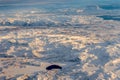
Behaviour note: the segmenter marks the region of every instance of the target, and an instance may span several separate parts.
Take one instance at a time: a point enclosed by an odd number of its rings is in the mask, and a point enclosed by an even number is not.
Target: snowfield
[[[75,27],[71,26],[67,27],[48,27],[50,28],[44,27],[34,27],[28,28],[28,27],[6,26],[1,26],[0,29],[0,80],[120,80],[120,23],[116,21],[115,22],[111,20],[112,21],[104,21],[100,23],[94,24],[87,24]],[[63,70],[54,70],[48,71],[47,72],[46,67],[53,64],[61,65],[62,69]]]

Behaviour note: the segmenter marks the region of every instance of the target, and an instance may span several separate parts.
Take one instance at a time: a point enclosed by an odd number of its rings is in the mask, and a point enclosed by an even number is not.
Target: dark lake
[[[100,16],[96,16],[102,18],[105,20],[111,20],[120,21],[120,16],[116,16],[108,15],[104,15]]]
[[[115,4],[117,5],[114,4],[112,5],[100,5],[99,7],[106,10],[113,10],[120,9],[120,5]]]

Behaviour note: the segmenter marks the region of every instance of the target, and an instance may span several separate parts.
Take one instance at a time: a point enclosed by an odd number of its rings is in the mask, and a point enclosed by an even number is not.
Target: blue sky
[[[26,4],[30,4],[41,3],[46,3],[50,2],[48,3],[53,2],[51,3],[58,2],[68,2],[68,0],[0,0],[0,4],[2,5],[3,4],[24,4],[22,3]],[[70,0],[73,1],[75,0]]]
[[[59,3],[64,2],[68,2],[68,3],[73,1],[76,2],[81,2],[85,4],[86,3],[92,3],[96,2],[94,3],[99,2],[104,2],[113,3],[111,2],[115,3],[119,3],[117,2],[120,1],[120,0],[0,0],[0,5],[7,4],[24,4],[22,3],[26,4],[30,4],[43,3],[52,3],[56,2]]]
[[[120,0],[0,0],[0,5],[11,4],[27,4],[25,5],[29,4],[33,5],[31,4],[35,4],[38,3],[36,4],[50,3],[57,3],[66,2],[64,3],[68,2],[66,3],[73,2],[81,2],[82,4],[91,3],[119,3],[120,1]]]

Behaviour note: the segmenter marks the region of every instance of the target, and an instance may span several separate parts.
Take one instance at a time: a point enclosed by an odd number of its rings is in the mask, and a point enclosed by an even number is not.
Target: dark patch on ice
[[[4,54],[0,54],[0,58],[13,58],[15,56]]]
[[[99,6],[95,5],[90,5],[86,7],[85,10],[85,11],[88,10],[86,11],[91,11],[92,9],[92,11],[100,9],[99,8]]]
[[[3,68],[1,66],[0,69],[0,75],[2,72]],[[1,79],[0,78],[0,80],[1,80]]]
[[[25,62],[21,63],[25,65],[36,66],[40,66],[40,64],[37,64],[29,62],[23,63]]]
[[[51,65],[47,67],[46,66],[46,70],[50,70],[57,69],[62,69],[62,67],[58,65]]]
[[[78,58],[73,58],[75,59],[70,59],[69,62],[78,62],[82,61]]]
[[[0,76],[0,80],[6,80],[6,76],[2,76],[1,78]]]
[[[101,9],[110,10],[120,9],[120,5],[99,5],[99,6]]]
[[[108,15],[103,15],[99,16],[96,16],[102,18],[105,20],[111,20],[120,21],[120,16],[116,16]]]

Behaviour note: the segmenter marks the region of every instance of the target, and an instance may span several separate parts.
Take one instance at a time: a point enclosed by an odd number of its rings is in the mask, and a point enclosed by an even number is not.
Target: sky
[[[29,4],[33,4],[40,3],[38,4],[42,3],[40,4],[45,3],[49,3],[60,2],[58,3],[63,2],[68,2],[68,0],[56,0],[58,1],[54,0],[0,0],[0,5],[1,5],[5,4],[3,5],[8,4],[27,4],[25,5]],[[70,0],[73,1],[75,0]]]
[[[116,4],[120,5],[120,0],[0,0],[0,10],[2,10],[6,9],[7,10],[11,8],[11,9],[15,9],[17,7],[21,8],[22,6],[22,8],[29,7],[29,8],[34,7],[36,8],[40,6],[46,7],[50,7],[52,6],[48,4],[54,4],[54,6],[52,5],[54,7],[65,6],[69,5],[68,6],[72,8],[72,7],[77,6],[81,7],[82,6],[83,7],[91,5],[96,5],[107,4],[111,4],[109,5],[113,4],[117,5]]]
[[[105,2],[110,3],[119,3],[120,1],[120,0],[0,0],[0,5],[4,5],[11,4],[9,5],[16,4],[22,4],[20,5],[25,4],[27,5],[30,4],[32,5],[33,4],[39,3],[37,4],[50,3],[57,3],[66,2],[64,3],[68,2],[66,3],[75,2],[79,2],[83,4],[84,2],[84,4],[89,3],[98,3],[96,2],[101,3],[107,3]]]

